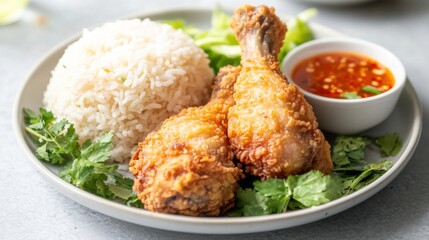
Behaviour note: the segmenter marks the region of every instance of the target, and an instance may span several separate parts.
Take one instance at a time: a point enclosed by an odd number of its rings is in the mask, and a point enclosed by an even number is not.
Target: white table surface
[[[215,1],[161,0],[152,1],[134,0],[121,1],[117,0],[30,0],[29,10],[21,21],[0,28],[0,206],[0,239],[201,239],[401,239],[429,239],[429,150],[427,146],[429,138],[429,131],[426,127],[429,123],[429,0],[381,0],[362,5],[346,7],[316,6],[319,10],[319,14],[313,21],[318,22],[351,36],[366,39],[382,45],[394,52],[403,61],[411,81],[418,93],[424,111],[423,130],[419,146],[410,162],[400,175],[382,191],[366,201],[348,210],[323,220],[302,226],[277,231],[245,235],[224,236],[184,234],[153,229],[121,221],[93,211],[70,200],[59,193],[37,173],[16,143],[12,129],[12,104],[19,86],[36,62],[48,51],[57,44],[86,27],[117,19],[125,16],[163,8],[178,6],[213,6]],[[252,4],[264,3],[276,7],[278,13],[293,15],[313,5],[301,3],[297,0],[284,0],[280,1],[246,1]],[[236,0],[217,0],[222,5],[234,8],[245,2]],[[36,24],[34,16],[43,15],[46,22],[41,25]]]

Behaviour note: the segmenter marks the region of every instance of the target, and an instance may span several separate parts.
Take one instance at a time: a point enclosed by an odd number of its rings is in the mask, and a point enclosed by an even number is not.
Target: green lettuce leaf
[[[315,36],[312,30],[308,24],[308,20],[317,14],[317,10],[313,8],[306,10],[298,15],[297,17],[287,22],[288,32],[287,30],[286,36],[278,56],[280,62],[282,62],[284,58],[287,54],[289,52],[294,48],[304,43],[315,39]]]
[[[241,50],[238,42],[234,34],[229,27],[230,16],[218,10],[214,10],[212,14],[211,24],[211,28],[207,30],[202,30],[190,25],[187,25],[183,19],[178,19],[162,21],[161,22],[171,25],[174,29],[180,29],[194,39],[195,43],[206,52],[210,60],[210,65],[216,75],[221,67],[228,65],[236,66],[240,64],[241,54]],[[317,13],[317,10],[313,9],[309,9],[299,14],[297,18],[288,22],[288,30],[283,45],[279,54],[279,62],[281,62],[287,53],[295,47],[303,43],[315,39],[314,35],[310,27],[308,26],[307,21]]]

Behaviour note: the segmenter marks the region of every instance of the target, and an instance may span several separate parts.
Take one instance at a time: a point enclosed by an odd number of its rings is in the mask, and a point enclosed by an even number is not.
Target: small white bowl
[[[321,129],[340,134],[355,134],[366,130],[379,124],[389,116],[393,110],[404,87],[406,80],[406,74],[404,66],[396,56],[384,48],[371,42],[350,38],[340,38],[318,39],[299,46],[291,51],[287,56],[282,63],[281,68],[290,82],[299,88],[304,94],[308,102],[312,105]],[[294,83],[292,76],[292,72],[298,63],[310,57],[329,52],[346,52],[355,53],[369,57],[377,61],[386,67],[392,72],[395,82],[393,87],[389,90],[378,95],[360,99],[338,99],[325,97],[314,94],[304,90]]]

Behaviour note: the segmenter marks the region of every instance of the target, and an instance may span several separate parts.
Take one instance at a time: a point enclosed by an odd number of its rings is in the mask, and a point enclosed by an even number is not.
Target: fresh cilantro
[[[239,188],[236,194],[236,203],[237,209],[227,215],[244,216],[249,216],[266,215],[272,213],[268,207],[266,202],[267,198],[263,196],[254,190],[249,188],[245,189]]]
[[[124,177],[117,171],[118,166],[114,164],[106,164],[105,162],[110,156],[112,145],[111,141],[113,134],[110,132],[101,134],[94,142],[87,140],[82,146],[81,153],[81,157],[75,160],[64,168],[60,173],[60,177],[77,187],[108,199],[114,199],[118,198],[126,201],[132,194],[131,188],[132,184],[132,180],[126,181]]]
[[[255,189],[258,193],[266,198],[266,202],[267,210],[271,213],[280,213],[285,212],[290,199],[292,194],[291,190],[288,184],[285,180],[281,179],[269,179],[265,181],[257,181],[253,183]]]
[[[253,180],[253,188],[239,189],[236,193],[236,207],[232,210],[228,212],[228,216],[253,216],[280,213],[290,210],[294,210],[316,206],[326,203],[358,190],[368,185],[376,180],[384,174],[394,164],[389,160],[385,160],[379,163],[367,163],[364,161],[365,157],[365,148],[369,145],[373,143],[379,146],[382,154],[387,155],[397,154],[403,144],[398,134],[387,134],[380,137],[344,136],[337,136],[333,145],[332,157],[334,164],[334,170],[331,174],[327,175],[315,170],[299,175],[294,175],[290,176],[286,179],[268,179],[264,181]]]
[[[363,187],[368,185],[380,177],[384,173],[389,169],[390,169],[393,163],[389,160],[385,160],[379,163],[371,163],[364,165],[359,169],[353,168],[348,169],[346,168],[338,170],[334,170],[338,173],[338,179],[342,180],[343,184],[343,195],[349,194],[362,188]]]
[[[93,142],[90,140],[85,141],[82,146],[81,151],[81,158],[93,162],[104,162],[110,157],[111,151],[113,147],[111,140],[113,136],[113,135],[112,131],[108,133],[104,133],[102,134]]]
[[[25,130],[30,134],[32,139],[36,146],[36,155],[39,159],[55,165],[61,165],[70,160],[75,159],[80,157],[80,154],[78,141],[78,137],[72,124],[65,120],[57,121],[53,114],[42,108],[40,110],[40,115],[38,115],[29,109],[24,109],[23,113],[24,115],[24,121],[27,126]]]
[[[254,189],[239,189],[236,194],[236,208],[228,213],[229,216],[253,216],[277,213],[282,213],[289,209],[305,208],[319,205],[333,200],[341,196],[342,183],[329,175],[325,175],[315,170],[301,175],[290,176],[286,179],[270,179],[263,181],[253,181]]]
[[[368,139],[364,137],[339,136],[336,137],[332,152],[332,159],[335,166],[343,166],[349,164],[353,162],[360,162],[364,160],[364,149],[369,143]]]
[[[128,79],[125,77],[121,77],[122,84],[123,83]]]
[[[385,160],[379,163],[367,163],[363,161],[365,158],[365,153],[364,151],[367,146],[374,143],[376,145],[380,147],[380,154],[384,157],[396,155],[402,147],[402,141],[399,135],[395,133],[389,133],[379,137],[343,136],[337,136],[333,148],[332,158],[335,166],[333,175],[343,182],[343,194],[349,194],[369,184],[377,179],[392,166],[393,162],[389,160]]]
[[[301,206],[308,207],[317,206],[330,201],[336,199],[341,196],[342,185],[339,180],[329,175],[325,175],[319,171],[314,170],[301,175],[288,176],[287,181],[289,186],[292,190],[292,198],[296,201],[303,205]]]
[[[144,207],[143,203],[139,200],[137,195],[136,194],[132,194],[127,200],[125,203],[127,206],[139,208],[144,208]]]
[[[386,157],[393,156],[397,155],[401,149],[403,145],[402,139],[400,138],[399,134],[395,133],[389,133],[375,139],[374,142],[376,145],[380,147],[381,152],[380,152],[382,157]]]
[[[75,131],[74,126],[66,120],[57,120],[52,113],[40,107],[39,115],[28,109],[23,109],[24,117],[24,121],[27,126],[26,130],[36,146],[35,154],[38,158],[51,164],[63,165],[66,164],[60,171],[59,176],[63,179],[79,188],[107,199],[116,199],[125,203],[130,206],[141,207],[132,191],[133,180],[124,176],[118,172],[118,165],[106,163],[110,156],[113,147],[112,142],[113,132],[103,133],[93,141],[89,140],[85,141],[81,146],[78,142],[78,136]]]

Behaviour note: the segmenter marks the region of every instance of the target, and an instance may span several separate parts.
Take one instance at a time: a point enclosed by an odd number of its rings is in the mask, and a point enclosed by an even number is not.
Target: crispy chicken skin
[[[246,5],[236,10],[231,20],[230,25],[239,41],[242,50],[241,71],[234,87],[234,95],[235,105],[229,109],[228,118],[228,135],[236,157],[245,164],[247,173],[266,179],[271,177],[282,178],[295,174],[299,174],[316,168],[326,174],[332,170],[333,166],[330,155],[330,146],[319,129],[313,110],[300,91],[292,85],[288,83],[286,77],[280,72],[277,56],[286,32],[286,27],[274,13],[274,9],[263,6],[255,7]]]
[[[138,192],[138,197],[143,203],[146,209],[157,212],[196,216],[219,216],[234,206],[234,196],[238,186],[237,182],[242,175],[241,170],[234,165],[233,160],[234,156],[227,137],[227,113],[229,108],[233,103],[233,87],[239,72],[239,68],[229,67],[224,67],[220,71],[214,82],[212,98],[205,106],[184,109],[178,115],[168,118],[157,131],[149,134],[143,142],[139,143],[139,148],[134,154],[130,162],[130,171],[134,176],[134,190]]]

